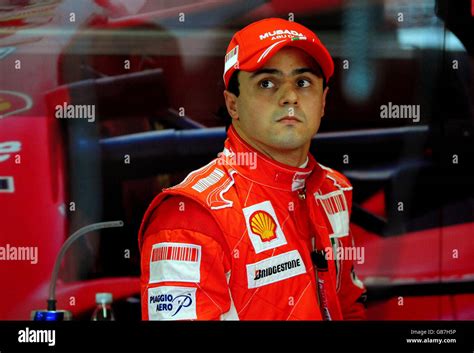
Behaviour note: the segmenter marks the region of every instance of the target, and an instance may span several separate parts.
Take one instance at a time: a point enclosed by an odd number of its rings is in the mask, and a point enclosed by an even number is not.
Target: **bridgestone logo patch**
[[[258,280],[278,273],[281,272],[287,271],[287,270],[301,266],[301,262],[298,258],[297,260],[293,260],[277,265],[272,266],[264,269],[260,269],[256,270],[254,280]]]
[[[307,272],[300,254],[296,249],[261,261],[256,263],[247,265],[248,288],[255,288],[259,287],[284,280]]]

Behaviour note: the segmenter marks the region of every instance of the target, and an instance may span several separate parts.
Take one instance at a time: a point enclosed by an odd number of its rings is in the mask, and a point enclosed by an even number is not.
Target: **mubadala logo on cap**
[[[268,32],[259,35],[260,40],[263,40],[268,38],[269,37],[273,38],[271,39],[273,40],[288,37],[293,37],[293,36],[305,38],[304,34],[297,32],[299,31],[291,30],[286,30],[288,29],[283,30],[279,29],[280,30],[275,30],[272,32]]]

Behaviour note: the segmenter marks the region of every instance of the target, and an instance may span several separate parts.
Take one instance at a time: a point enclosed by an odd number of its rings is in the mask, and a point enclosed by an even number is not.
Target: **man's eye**
[[[301,79],[299,80],[298,80],[297,84],[300,88],[301,87],[305,88],[310,86],[311,84],[311,82],[309,80],[305,79]]]
[[[259,86],[262,88],[271,88],[275,87],[274,83],[269,80],[262,80],[261,82],[260,80]]]

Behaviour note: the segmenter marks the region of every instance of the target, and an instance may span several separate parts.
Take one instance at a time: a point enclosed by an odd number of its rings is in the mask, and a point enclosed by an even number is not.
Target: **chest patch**
[[[344,194],[342,190],[338,190],[322,195],[319,193],[315,193],[314,195],[317,202],[323,209],[328,219],[332,229],[332,234],[329,235],[332,237],[346,237],[349,233],[349,215],[348,208]]]
[[[248,288],[255,288],[277,282],[305,273],[306,269],[300,254],[296,249],[276,256],[271,257],[255,263],[247,265]]]
[[[149,283],[157,283],[170,281],[200,283],[201,245],[180,243],[164,242],[153,245],[150,261],[150,276]]]
[[[287,244],[286,238],[281,228],[272,205],[270,201],[264,201],[264,202],[247,207],[243,209],[246,224],[249,237],[256,253],[260,253],[266,250],[275,248]]]

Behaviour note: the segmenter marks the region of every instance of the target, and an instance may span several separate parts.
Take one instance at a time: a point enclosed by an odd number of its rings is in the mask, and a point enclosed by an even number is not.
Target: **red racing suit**
[[[177,186],[166,189],[155,198],[145,214],[139,233],[139,245],[141,253],[141,289],[142,319],[147,320],[205,320],[224,319],[257,320],[324,320],[365,319],[364,303],[365,289],[354,273],[354,257],[346,256],[356,252],[349,226],[352,187],[343,175],[318,163],[309,155],[305,168],[290,167],[272,160],[256,151],[241,139],[231,126],[223,153],[209,164],[192,172]]]

